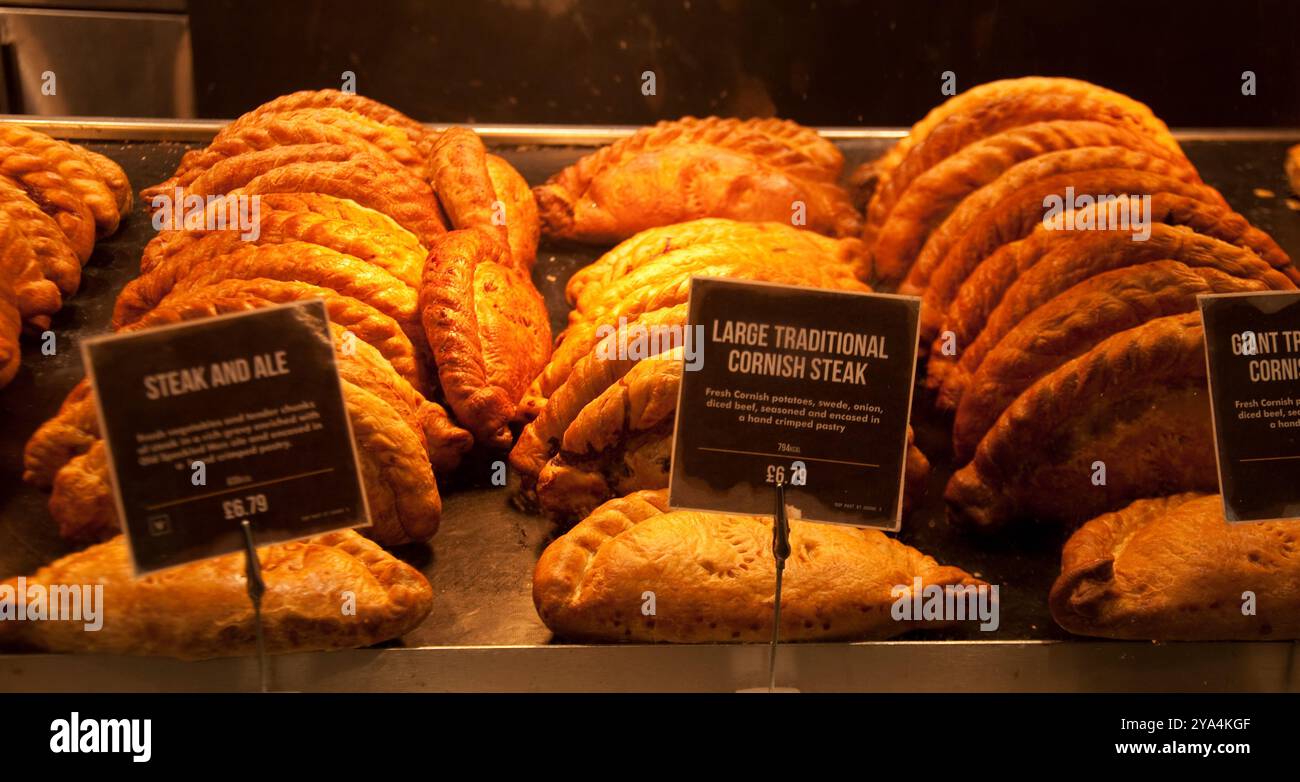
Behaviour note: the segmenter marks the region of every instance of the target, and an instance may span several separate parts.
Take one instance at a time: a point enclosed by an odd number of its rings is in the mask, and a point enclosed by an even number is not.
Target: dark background
[[[1300,3],[1286,1],[1077,3],[791,0],[474,0],[470,2],[193,0],[190,4],[198,113],[205,117],[233,117],[274,96],[297,89],[339,86],[342,70],[355,71],[358,90],[425,121],[638,124],[685,114],[779,115],[812,125],[909,125],[940,101],[940,73],[953,70],[960,90],[996,78],[1033,74],[1078,76],[1124,92],[1150,104],[1171,126],[1300,126],[1300,56],[1296,51]],[[1258,74],[1257,96],[1241,95],[1241,73],[1248,68]],[[642,96],[640,74],[649,69],[657,74],[657,96]]]

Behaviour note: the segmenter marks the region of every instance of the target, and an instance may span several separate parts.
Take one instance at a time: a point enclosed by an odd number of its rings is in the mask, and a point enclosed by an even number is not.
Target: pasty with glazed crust
[[[979,219],[995,209],[1002,201],[1021,189],[1038,181],[1065,174],[1116,168],[1145,171],[1170,177],[1193,184],[1200,184],[1200,178],[1190,166],[1174,164],[1166,158],[1119,146],[1070,148],[1038,155],[1011,166],[995,179],[966,196],[927,237],[916,260],[899,290],[910,295],[921,295],[932,285],[931,281],[942,265],[949,251]]]
[[[968,462],[980,440],[1007,407],[1037,380],[1108,337],[1156,318],[1196,310],[1198,296],[1217,293],[1256,292],[1267,290],[1268,284],[1260,280],[1240,278],[1214,268],[1190,266],[1177,261],[1163,260],[1104,272],[1087,279],[1040,306],[1011,330],[986,356],[963,393],[953,424],[953,450],[959,464]]]
[[[85,263],[92,253],[96,234],[96,226],[93,215],[76,188],[59,174],[49,162],[26,151],[11,149],[0,149],[0,178],[24,191],[30,199],[56,222],[69,245],[81,264]]]
[[[73,295],[79,287],[81,276],[81,264],[57,223],[29,198],[24,190],[8,180],[0,178],[0,208],[13,224],[17,234],[15,238],[26,242],[32,252],[31,260],[39,268],[27,270],[22,276],[24,282],[17,295],[29,312],[46,314],[61,303],[61,298]],[[51,288],[57,288],[58,299]]]
[[[419,310],[444,397],[460,423],[470,429],[478,442],[497,448],[508,448],[513,438],[507,425],[517,417],[517,406],[533,377],[545,364],[551,352],[549,317],[540,295],[510,255],[510,248],[496,236],[477,228],[454,230],[435,243],[427,259],[419,299]]]
[[[781,265],[795,266],[832,261],[855,270],[867,268],[870,261],[864,244],[856,238],[833,239],[781,223],[742,222],[719,218],[704,218],[688,222],[648,229],[622,242],[589,265],[575,272],[566,285],[566,294],[570,302],[576,304],[588,287],[600,288],[618,280],[644,266],[667,256],[675,258],[688,257],[702,246],[722,243],[739,244],[770,253],[773,259],[780,259]]]
[[[1115,335],[1038,380],[1004,411],[977,447],[973,461],[952,476],[945,493],[951,517],[965,525],[992,530],[1020,517],[1069,526],[1141,498],[1187,491],[1209,491],[1217,487],[1218,478],[1213,439],[1200,314],[1196,311],[1157,319]],[[1096,482],[1102,463],[1105,483]]]
[[[1134,167],[1127,166],[1061,174],[1035,181],[1006,195],[972,221],[961,236],[948,250],[945,257],[930,279],[923,296],[921,317],[922,343],[927,344],[938,336],[945,315],[961,287],[984,260],[1005,244],[1024,238],[1043,225],[1046,198],[1065,196],[1068,187],[1078,194],[1152,194],[1166,193],[1187,197],[1226,209],[1228,205],[1214,189]],[[996,181],[990,188],[1002,189]]]
[[[974,142],[1007,129],[1043,120],[1093,120],[1116,125],[1149,135],[1168,150],[1168,156],[1181,157],[1181,151],[1170,133],[1166,130],[1151,131],[1145,124],[1155,118],[1149,108],[1130,100],[1131,105],[1122,105],[1107,96],[1097,99],[1098,92],[1082,95],[1022,91],[1006,95],[965,112],[951,115],[934,127],[922,143],[913,146],[876,193],[868,210],[868,225],[881,225],[891,212],[898,198],[916,178]]]
[[[361,115],[339,109],[302,109],[284,113],[265,115],[254,121],[223,128],[209,145],[196,154],[187,153],[177,171],[169,180],[142,191],[146,200],[156,195],[168,195],[177,187],[186,188],[197,178],[223,160],[240,155],[281,146],[316,144],[350,145],[368,154],[386,155],[418,175],[423,173],[425,160],[404,130],[387,126]]]
[[[860,217],[837,182],[844,161],[838,150],[814,131],[783,120],[748,120],[688,117],[651,126],[583,158],[534,190],[546,236],[592,243],[614,243],[645,229],[707,217],[721,217],[745,221],[790,223],[798,201],[805,206],[807,228],[827,235],[854,236],[860,229]]]
[[[1085,100],[1109,104],[1117,113],[1131,118],[1135,130],[1157,138],[1168,137],[1168,129],[1147,106],[1127,96],[1084,81],[1066,78],[1033,76],[993,81],[974,86],[937,106],[911,128],[908,134],[892,147],[880,159],[865,164],[853,178],[870,193],[886,189],[893,174],[915,147],[924,144],[935,129],[951,118],[971,114],[990,104],[996,104],[1011,97],[1032,98],[1051,97],[1061,101]],[[1039,120],[1035,117],[1020,124]]]
[[[997,179],[1004,171],[1025,160],[1063,149],[1116,146],[1141,152],[1191,170],[1191,164],[1152,137],[1125,127],[1092,120],[1055,120],[1028,124],[995,134],[967,146],[913,179],[878,225],[869,223],[864,237],[873,250],[875,272],[881,280],[899,281],[907,275],[930,233],[970,194]]]
[[[269,170],[228,194],[235,195],[264,195],[274,193],[318,193],[352,200],[361,205],[385,214],[414,234],[424,247],[428,247],[446,231],[439,213],[440,208],[429,185],[399,166],[374,156],[360,155],[341,161],[289,163]]]
[[[933,350],[929,363],[927,382],[943,381],[938,404],[943,409],[955,409],[971,376],[987,354],[1022,319],[1067,288],[1099,272],[1162,259],[1181,261],[1191,266],[1215,268],[1237,277],[1260,280],[1273,290],[1295,289],[1291,280],[1250,251],[1198,233],[1186,227],[1153,224],[1148,239],[1134,242],[1130,233],[1119,231],[1088,231],[1066,232],[1039,230],[1026,239],[1003,246],[975,270],[952,305],[944,327],[956,335],[958,345],[964,346],[957,360]]]
[[[102,585],[101,629],[87,633],[84,621],[0,621],[0,644],[25,646],[51,652],[124,654],[195,659],[256,654],[256,634],[253,610],[247,595],[244,554],[235,553],[135,578],[124,538],[119,537],[67,556],[26,577],[26,586]],[[432,588],[419,572],[352,531],[341,531],[304,540],[259,547],[258,556],[266,589],[262,602],[264,641],[269,653],[319,651],[366,646],[397,637],[417,627],[432,609]],[[17,578],[0,582],[0,587],[18,588]],[[355,605],[355,613],[344,613],[344,602]]]
[[[225,236],[214,234],[181,249],[123,288],[115,304],[113,326],[119,329],[139,319],[174,290],[189,290],[229,279],[251,279],[262,278],[310,283],[362,301],[397,321],[409,335],[418,335],[415,291],[381,268],[322,246],[303,242],[241,246],[231,249],[225,246]]]
[[[548,547],[539,560],[533,578],[533,600],[541,620],[562,640],[696,643],[766,641],[772,636],[773,560],[771,520],[757,517],[669,510],[666,490],[638,492],[606,503]],[[890,609],[897,599],[910,599],[917,577],[924,586],[975,587],[983,583],[958,568],[946,566],[880,532],[835,525],[791,521],[791,552],[784,574],[781,637],[788,641],[881,639],[937,624],[894,620]],[[650,616],[642,612],[646,592],[654,592],[656,612]]]
[[[328,217],[315,212],[281,210],[266,201],[277,196],[267,196],[258,209],[257,224],[246,229],[236,227],[217,230],[168,230],[159,232],[146,246],[141,261],[141,274],[149,272],[179,250],[200,241],[210,248],[209,252],[228,254],[241,247],[296,242],[315,244],[364,261],[384,270],[412,288],[418,287],[425,251],[411,233],[402,229],[383,231],[354,222],[350,219]],[[225,202],[217,202],[211,208],[220,210]],[[245,239],[244,230],[257,234]]]
[[[1224,518],[1220,495],[1181,494],[1169,497],[1139,500],[1121,510],[1099,516],[1084,524],[1064,546],[1061,573],[1051,591],[1049,604],[1055,622],[1072,633],[1112,638],[1161,641],[1264,640],[1300,638],[1300,532],[1294,522],[1228,523]],[[1254,614],[1243,613],[1243,596],[1248,591],[1256,596]]]
[[[122,215],[129,210],[132,199],[130,186],[124,173],[117,164],[100,155],[20,125],[6,125],[0,128],[0,157],[22,152],[41,159],[50,171],[56,172],[80,198],[89,210],[94,219],[97,237],[104,237],[116,232]]]

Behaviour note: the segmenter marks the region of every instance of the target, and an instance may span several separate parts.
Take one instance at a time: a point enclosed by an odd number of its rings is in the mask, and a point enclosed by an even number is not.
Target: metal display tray
[[[550,521],[518,511],[508,501],[516,487],[494,488],[487,481],[497,454],[475,453],[450,480],[440,480],[444,503],[442,528],[431,544],[401,547],[395,553],[426,573],[435,591],[434,609],[425,622],[399,642],[371,649],[278,656],[272,660],[272,684],[286,690],[736,690],[766,682],[765,645],[568,645],[557,642],[536,615],[531,598],[532,565],[557,531]],[[948,526],[940,495],[953,467],[945,459],[948,431],[922,396],[913,409],[918,442],[934,464],[925,496],[904,522],[900,538],[946,564],[958,565],[1000,587],[1001,627],[985,634],[971,625],[944,632],[915,632],[889,642],[784,645],[779,656],[779,681],[804,690],[1266,690],[1300,690],[1294,642],[1243,642],[1162,644],[1088,640],[1069,635],[1055,625],[1045,605],[1065,533],[1031,524],[1000,538],[977,539]],[[28,572],[68,552],[48,516],[46,494],[21,483],[21,452],[26,440],[82,376],[77,340],[106,331],[115,294],[138,273],[142,247],[155,234],[145,204],[137,203],[117,234],[99,243],[83,274],[82,288],[53,319],[59,352],[49,358],[25,349],[22,370],[0,399],[0,578]],[[1300,140],[1300,131],[1227,130],[1178,132],[1187,154],[1208,182],[1253,223],[1271,234],[1294,257],[1300,257],[1300,201],[1291,201],[1283,169],[1285,150]],[[256,660],[228,659],[193,663],[127,657],[0,653],[0,692],[55,690],[233,690],[257,687]],[[0,117],[79,142],[120,162],[137,190],[170,177],[184,151],[204,144],[225,122],[110,119]],[[621,127],[475,126],[490,147],[536,185],[591,149],[634,131]],[[533,278],[546,301],[557,334],[569,312],[563,289],[571,273],[598,257],[604,248],[542,244]],[[832,128],[821,131],[844,151],[847,170],[878,155],[906,131],[895,129]]]

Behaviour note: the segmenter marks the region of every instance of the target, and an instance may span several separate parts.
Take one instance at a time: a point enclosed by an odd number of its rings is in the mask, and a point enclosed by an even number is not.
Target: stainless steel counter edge
[[[0,124],[21,124],[55,137],[90,140],[205,142],[231,120],[187,120],[131,118],[73,117],[48,117],[21,115],[0,115]],[[560,146],[604,144],[635,132],[639,126],[590,126],[527,124],[425,124],[433,130],[454,126],[470,127],[490,142]],[[1193,129],[1176,129],[1173,134],[1180,140],[1275,140],[1300,142],[1300,128],[1264,129]],[[850,127],[825,127],[817,129],[826,138],[848,140],[857,139],[901,138],[907,134],[907,128]]]
[[[993,642],[885,642],[846,644],[796,644],[782,647],[778,657],[778,685],[808,692],[984,692],[1189,691],[1300,692],[1295,642],[1150,643],[1128,642]],[[271,689],[295,692],[557,692],[724,692],[766,686],[766,645],[575,645],[374,649],[285,655],[270,660]],[[84,691],[251,691],[257,688],[258,671],[255,657],[194,662],[112,655],[33,655],[0,655],[0,692]]]

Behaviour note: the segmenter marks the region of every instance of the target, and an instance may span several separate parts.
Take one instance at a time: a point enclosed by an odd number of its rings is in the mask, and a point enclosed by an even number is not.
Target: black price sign
[[[1220,482],[1225,514],[1228,521],[1261,521],[1300,518],[1300,293],[1213,294],[1199,297],[1205,338]]]
[[[788,503],[806,520],[899,529],[907,434],[915,369],[919,298],[877,294],[863,294],[698,277],[691,282],[689,318],[696,344],[688,343],[676,418],[674,451],[670,481],[671,506],[771,516],[776,483],[784,483]]]
[[[324,302],[311,300],[132,333],[100,337],[83,343],[83,357],[95,394],[115,492],[116,506],[139,574],[245,549],[240,523],[251,522],[259,545],[370,524]]]

